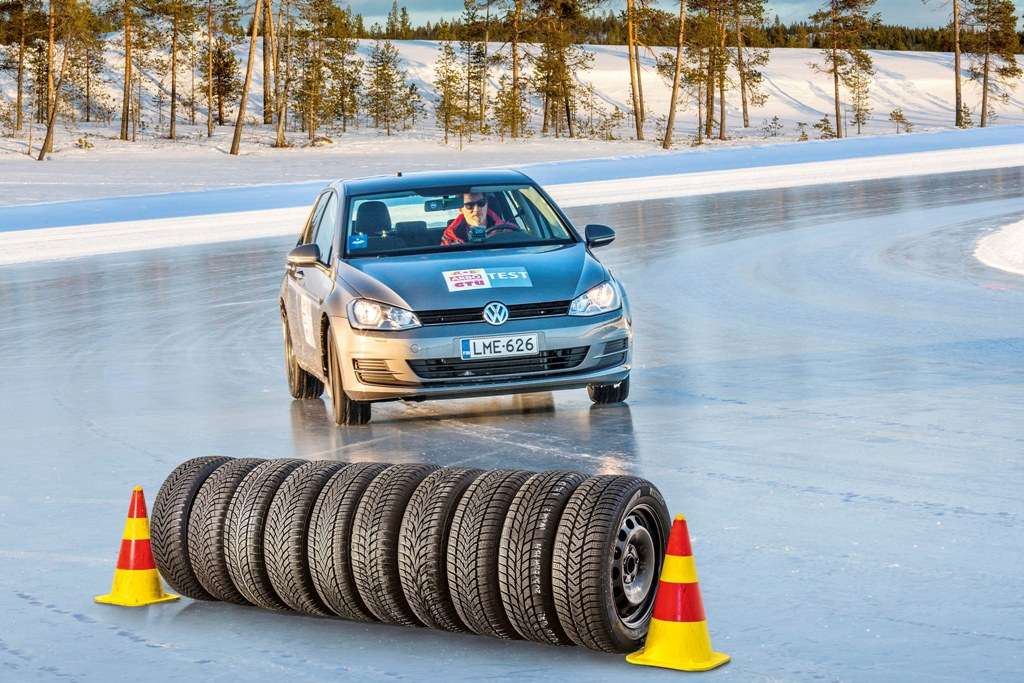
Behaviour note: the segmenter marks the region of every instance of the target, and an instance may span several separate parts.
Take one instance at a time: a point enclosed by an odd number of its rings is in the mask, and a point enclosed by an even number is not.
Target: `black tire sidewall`
[[[607,544],[607,554],[608,560],[602,574],[606,576],[603,587],[602,603],[604,607],[607,621],[611,626],[609,634],[619,652],[629,652],[639,647],[646,636],[649,625],[649,618],[635,628],[628,628],[618,616],[612,591],[612,571],[614,560],[612,556],[616,539],[615,535],[627,514],[636,507],[646,505],[654,511],[655,522],[659,528],[660,538],[654,538],[657,559],[651,596],[652,601],[660,578],[671,522],[664,499],[656,487],[648,483],[638,488],[618,509],[616,524],[611,528]]]

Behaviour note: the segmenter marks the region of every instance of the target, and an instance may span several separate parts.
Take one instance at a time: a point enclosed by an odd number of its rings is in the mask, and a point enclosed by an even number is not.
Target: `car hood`
[[[414,310],[428,310],[481,307],[492,301],[514,304],[569,300],[609,277],[604,267],[588,253],[584,243],[444,253],[436,253],[356,259],[340,263],[339,276],[361,296]],[[484,281],[491,286],[480,286]]]

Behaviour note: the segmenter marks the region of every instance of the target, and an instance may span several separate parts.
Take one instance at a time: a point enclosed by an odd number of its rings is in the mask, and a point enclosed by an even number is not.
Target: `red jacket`
[[[441,245],[446,246],[465,243],[468,239],[469,226],[467,225],[463,214],[460,212],[458,216],[448,225],[442,236]],[[506,223],[501,217],[492,210],[488,208],[487,219],[487,233],[489,237],[496,232],[492,230],[493,226]]]

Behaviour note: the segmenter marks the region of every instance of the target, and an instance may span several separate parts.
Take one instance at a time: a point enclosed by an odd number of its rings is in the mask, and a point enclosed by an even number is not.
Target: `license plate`
[[[461,354],[462,360],[504,356],[512,356],[536,354],[540,351],[537,333],[524,335],[466,338],[460,340]]]

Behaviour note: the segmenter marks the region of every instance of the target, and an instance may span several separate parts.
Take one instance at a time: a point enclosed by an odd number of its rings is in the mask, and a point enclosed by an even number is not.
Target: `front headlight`
[[[606,281],[592,288],[572,301],[569,310],[569,315],[578,316],[590,316],[617,310],[621,305],[620,299],[616,289],[611,283]]]
[[[366,299],[354,299],[348,306],[350,326],[359,329],[386,330],[403,330],[419,327],[420,323],[415,314],[405,309],[384,304]]]

